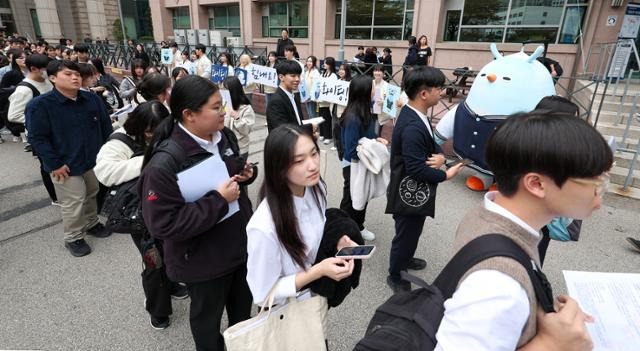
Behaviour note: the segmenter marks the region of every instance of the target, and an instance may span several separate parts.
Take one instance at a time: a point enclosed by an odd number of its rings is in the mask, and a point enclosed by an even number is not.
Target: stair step
[[[611,178],[611,184],[612,182],[611,188],[615,188],[614,184],[623,185],[629,171],[628,169],[620,167],[616,165],[611,169],[609,173]],[[640,170],[634,170],[632,174],[629,186],[640,189]]]
[[[626,117],[623,122],[617,125],[611,122],[612,121],[603,120],[601,114],[601,118],[598,123],[597,128],[603,135],[611,135],[619,137],[623,137],[626,127]],[[635,139],[640,139],[640,127],[632,122],[631,126],[629,128],[628,138]]]
[[[616,166],[627,169],[630,167],[632,159],[633,159],[633,154],[631,153],[618,151],[614,155],[614,159],[616,163]],[[636,170],[640,170],[640,156],[639,156],[635,163],[634,168]]]

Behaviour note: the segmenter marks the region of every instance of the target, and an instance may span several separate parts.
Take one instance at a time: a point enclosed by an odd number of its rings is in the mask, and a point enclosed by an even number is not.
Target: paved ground
[[[22,150],[22,145],[10,142],[0,145],[0,325],[0,349],[95,350],[157,350],[194,349],[188,325],[188,300],[175,301],[171,327],[164,331],[151,330],[144,306],[140,279],[141,261],[128,235],[115,234],[105,239],[87,238],[94,252],[85,258],[72,258],[63,246],[59,209],[50,205],[44,188],[41,184],[36,160]],[[640,236],[639,223],[640,203],[608,196],[602,209],[584,223],[580,243],[551,243],[545,270],[557,294],[566,291],[561,274],[562,269],[614,272],[639,272],[640,255],[630,250],[624,241],[625,236]],[[365,263],[360,286],[337,308],[330,311],[329,341],[331,350],[350,350],[362,335],[373,312],[392,293],[384,284],[393,229],[392,217],[384,214],[385,199],[375,199],[369,206],[366,226],[379,236],[375,243],[379,247],[373,258]],[[449,258],[451,242],[460,216],[481,201],[481,194],[471,193],[463,187],[464,176],[440,186],[438,191],[436,220],[428,219],[417,255],[428,260],[429,268],[416,274],[431,282]],[[328,150],[328,166],[325,178],[329,186],[329,206],[338,206],[341,196],[342,179],[336,153]],[[266,133],[262,118],[256,125],[250,160],[262,161],[261,151]],[[250,189],[251,199],[256,198],[260,178]]]

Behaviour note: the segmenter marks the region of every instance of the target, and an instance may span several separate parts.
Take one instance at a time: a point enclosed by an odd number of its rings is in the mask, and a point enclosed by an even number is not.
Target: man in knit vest
[[[534,111],[530,113],[512,116],[497,128],[487,143],[486,159],[496,178],[499,191],[487,193],[482,204],[468,213],[459,224],[454,244],[454,253],[476,237],[491,233],[503,234],[518,243],[539,267],[538,244],[540,237],[539,230],[557,216],[584,219],[601,206],[608,179],[607,171],[612,167],[613,155],[605,140],[594,128],[584,121],[567,114]],[[532,284],[524,267],[511,258],[497,257],[483,261],[470,269],[460,281],[456,292],[445,303],[445,314],[437,333],[438,344],[435,350],[563,350],[591,350],[592,344],[585,324],[594,320],[583,312],[574,300],[567,296],[558,296],[556,304],[556,313],[545,314],[538,306]]]

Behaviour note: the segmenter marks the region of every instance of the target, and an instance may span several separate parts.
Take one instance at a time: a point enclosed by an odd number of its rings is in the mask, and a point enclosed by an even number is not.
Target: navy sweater
[[[440,146],[435,143],[425,124],[415,111],[406,104],[402,109],[393,130],[391,148],[391,159],[398,155],[403,157],[407,174],[418,181],[430,183],[439,183],[446,180],[446,173],[442,170],[431,168],[426,164],[426,160],[434,154],[442,153]]]
[[[364,128],[360,120],[360,118],[353,113],[349,113],[348,115],[344,115],[345,122],[341,130],[341,138],[343,149],[343,159],[349,162],[352,160],[359,160],[356,149],[359,139],[363,137],[374,139],[376,138],[375,129],[375,123],[373,119],[370,122],[367,128]]]

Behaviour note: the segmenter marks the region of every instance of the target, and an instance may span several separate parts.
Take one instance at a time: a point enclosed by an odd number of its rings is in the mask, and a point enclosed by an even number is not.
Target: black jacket
[[[337,244],[342,236],[346,234],[352,240],[360,245],[364,245],[364,240],[361,235],[358,225],[352,220],[346,212],[336,208],[331,208],[326,210],[326,219],[323,237],[320,244],[316,258],[315,264],[316,264],[327,258],[336,256],[337,250]],[[358,286],[362,265],[361,260],[355,260],[355,264],[353,272],[351,276],[338,282],[327,277],[323,277],[313,282],[309,286],[312,291],[327,298],[329,306],[334,307],[338,306],[350,292]]]
[[[407,55],[403,64],[405,66],[412,66],[417,64],[418,62],[418,49],[416,45],[413,45],[409,47]]]
[[[192,283],[210,280],[227,274],[246,264],[247,250],[246,225],[251,214],[251,209],[245,188],[241,186],[240,211],[220,223],[216,223],[228,213],[228,203],[216,190],[212,190],[193,203],[185,203],[177,183],[177,177],[174,170],[182,171],[211,156],[176,124],[170,138],[184,150],[186,160],[179,165],[171,165],[174,160],[168,153],[156,153],[142,171],[139,183],[143,216],[147,228],[152,236],[163,241],[167,275],[172,281]],[[233,133],[222,133],[222,138],[218,145],[219,151],[230,175],[238,174],[242,170],[243,162],[227,135]],[[243,184],[248,185],[255,180],[255,176]],[[254,175],[258,173],[254,167]]]
[[[279,87],[272,96],[266,110],[266,115],[268,131],[270,132],[274,129],[283,124],[293,124],[298,125],[295,111],[287,94]],[[301,105],[298,94],[293,96],[296,103],[296,107],[301,120],[303,117]],[[306,125],[305,127],[311,135],[313,131],[311,125]]]
[[[291,45],[292,47],[294,44],[294,42],[289,38],[288,37],[285,41],[281,38],[279,38],[277,42],[277,47],[276,52],[278,57],[283,57],[284,55],[284,50],[287,46]]]

